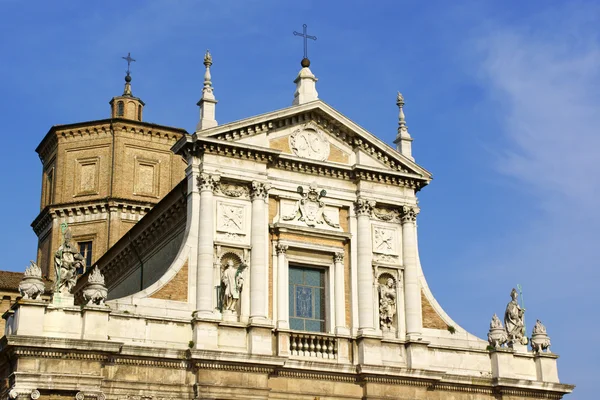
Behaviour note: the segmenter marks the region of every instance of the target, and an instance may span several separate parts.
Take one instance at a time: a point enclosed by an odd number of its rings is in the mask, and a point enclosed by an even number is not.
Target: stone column
[[[277,253],[278,283],[278,307],[277,328],[282,329],[289,329],[289,303],[288,292],[289,280],[288,269],[286,263],[286,252],[289,246],[281,244],[277,244],[276,249]]]
[[[336,252],[333,257],[334,261],[335,295],[335,330],[336,334],[349,334],[349,331],[346,325],[345,314],[346,307],[345,288],[344,259],[344,252]]]
[[[401,219],[402,223],[402,236],[404,275],[404,291],[405,303],[406,331],[407,339],[412,340],[420,338],[422,330],[421,292],[419,287],[418,276],[416,235],[416,217],[419,212],[419,208],[415,206],[403,206]]]
[[[268,195],[269,185],[258,181],[253,181],[251,189],[252,208],[251,225],[251,244],[250,267],[250,322],[264,323],[268,322],[267,313],[267,300],[268,296],[267,277],[268,266],[267,253],[267,228],[265,208]]]
[[[213,297],[214,284],[213,280],[214,242],[214,211],[213,192],[216,188],[220,180],[220,176],[201,173],[198,179],[198,184],[200,191],[200,222],[198,240],[197,278],[196,301],[196,316],[200,318],[205,317],[210,318],[214,316]]]
[[[375,205],[375,201],[371,201],[359,198],[355,204],[355,210],[357,217],[357,263],[358,291],[359,327],[359,333],[375,333],[374,325],[373,300],[373,287],[372,254],[371,223],[370,221],[372,209]]]

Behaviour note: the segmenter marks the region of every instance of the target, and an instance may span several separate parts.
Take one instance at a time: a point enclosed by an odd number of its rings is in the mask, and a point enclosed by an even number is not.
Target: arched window
[[[124,105],[123,101],[118,101],[117,106],[117,116],[119,117],[124,115]]]
[[[141,121],[142,119],[142,106],[140,105],[138,105],[138,121]]]

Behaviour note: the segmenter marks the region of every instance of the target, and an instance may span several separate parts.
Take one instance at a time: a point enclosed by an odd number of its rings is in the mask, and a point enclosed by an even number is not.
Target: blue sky
[[[133,93],[146,101],[144,120],[194,130],[203,78],[202,58],[206,47],[211,49],[218,122],[223,123],[291,105],[303,41],[291,34],[305,23],[318,40],[308,45],[320,98],[387,142],[393,142],[397,125],[396,90],[406,97],[405,111],[416,160],[434,174],[434,181],[420,193],[419,240],[422,263],[432,291],[446,311],[466,329],[484,338],[493,312],[503,313],[511,288],[520,282],[524,289],[529,330],[537,317],[546,324],[556,352],[560,354],[559,371],[562,381],[579,385],[572,398],[592,400],[599,352],[592,339],[600,328],[599,313],[597,244],[600,238],[600,212],[596,205],[600,189],[598,154],[600,135],[600,3],[592,1],[417,2],[401,1],[266,1],[28,2],[0,0],[0,104],[1,114],[0,181],[4,228],[0,232],[0,269],[22,270],[36,254],[36,239],[29,225],[39,211],[41,164],[34,150],[51,125],[109,117],[109,100],[122,92],[125,62],[120,58],[130,52],[137,62],[132,65]]]

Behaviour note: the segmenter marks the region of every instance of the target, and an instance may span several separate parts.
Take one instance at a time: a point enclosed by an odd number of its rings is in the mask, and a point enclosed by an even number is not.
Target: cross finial
[[[301,33],[295,31],[292,33],[296,36],[300,36],[303,37],[304,41],[304,57],[301,63],[303,67],[307,67],[310,65],[310,61],[308,60],[307,49],[307,39],[315,40],[316,42],[317,38],[316,36],[312,36],[307,34],[307,24],[303,24],[303,32]]]
[[[127,57],[121,57],[127,61],[128,67],[126,73],[128,77],[130,74],[130,68],[131,62],[135,62],[136,60],[131,57],[130,53],[129,51]]]

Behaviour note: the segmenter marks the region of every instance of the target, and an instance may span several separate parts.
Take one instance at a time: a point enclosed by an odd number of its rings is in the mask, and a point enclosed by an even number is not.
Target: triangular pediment
[[[364,167],[369,169],[405,173],[426,181],[431,180],[431,174],[412,160],[406,157],[322,101],[318,100],[312,102],[287,108],[196,132],[194,136],[234,142],[240,144],[262,147],[279,151],[286,156],[318,162],[340,164],[351,167]]]

